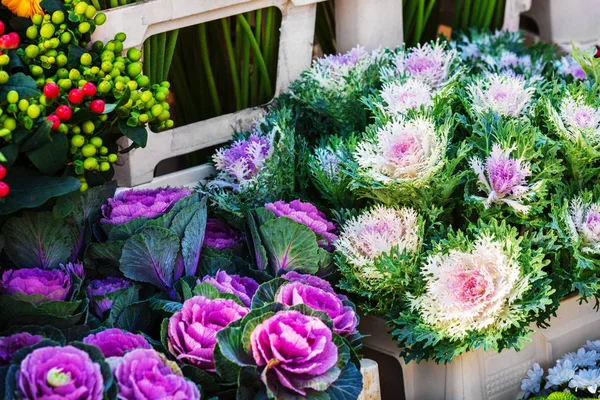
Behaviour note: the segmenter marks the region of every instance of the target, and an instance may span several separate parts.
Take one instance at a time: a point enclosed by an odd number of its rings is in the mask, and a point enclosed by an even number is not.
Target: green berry
[[[33,40],[37,39],[38,35],[38,27],[35,25],[31,25],[33,26],[28,27],[26,31],[26,35],[29,39]]]
[[[112,88],[112,86],[110,82],[106,81],[102,81],[98,86],[97,88],[99,92],[105,94],[109,92]]]
[[[91,26],[89,22],[85,21],[85,22],[80,23],[78,29],[80,33],[84,34],[89,32],[91,28]]]
[[[9,77],[8,73],[5,71],[0,71],[0,84],[4,84],[8,81]]]
[[[85,121],[82,125],[82,129],[84,133],[89,135],[90,134],[94,132],[95,128],[94,124],[93,122],[88,120],[89,121]]]
[[[72,132],[72,133],[76,134],[80,134],[81,132],[81,128],[78,126],[73,126],[71,130]]]
[[[71,79],[73,81],[78,81],[80,78],[80,72],[76,69],[71,69],[69,73],[69,79]]]
[[[98,153],[101,155],[107,155],[108,153],[108,148],[104,146],[103,146],[98,149]]]
[[[130,48],[127,53],[127,59],[128,57],[131,61],[136,62],[140,60],[142,56],[142,52],[139,50],[135,48]]]
[[[96,136],[90,139],[90,144],[91,144],[97,148],[103,147],[102,146],[102,140],[100,137]]]
[[[98,167],[98,163],[96,159],[97,158],[89,157],[84,161],[84,168],[87,170],[93,170],[97,168]]]
[[[11,131],[7,129],[0,129],[0,137],[6,137],[6,136],[11,134]]]
[[[40,14],[35,14],[34,16],[33,14],[32,20],[33,24],[38,25],[40,25],[41,24],[43,20],[43,16]]]
[[[6,54],[4,54],[0,56],[0,66],[5,66],[9,64],[10,62],[10,57]]]
[[[93,19],[97,11],[95,7],[89,4],[85,12],[85,16],[89,19]]]
[[[56,63],[59,67],[63,67],[68,64],[68,59],[66,55],[62,54],[56,57]]]
[[[58,10],[53,13],[51,18],[52,22],[56,25],[58,25],[62,24],[65,20],[65,16],[63,12],[59,10]]]
[[[35,104],[31,104],[27,109],[27,115],[32,119],[36,119],[40,116],[41,112],[41,108],[37,105]]]
[[[71,89],[72,88],[72,84],[71,80],[67,79],[61,79],[58,81],[58,85],[62,90],[67,91]]]
[[[39,32],[42,38],[49,39],[54,35],[55,31],[55,27],[51,23],[47,23],[47,24],[42,25]]]
[[[81,148],[81,152],[84,157],[91,157],[95,155],[97,151],[96,146],[90,143],[87,144],[86,144]]]
[[[62,123],[59,125],[58,132],[65,134],[67,134],[69,131],[69,129],[67,125],[63,123]]]
[[[25,99],[21,99],[20,101],[19,99],[18,106],[19,110],[24,112],[28,109],[29,105],[29,102]]]
[[[69,71],[65,68],[59,68],[57,71],[57,77],[59,80],[62,79],[67,79],[69,75]]]
[[[107,73],[112,71],[113,67],[113,64],[109,61],[103,61],[101,65],[101,67],[102,71],[107,72]]]
[[[104,47],[104,43],[102,41],[98,40],[99,41],[94,42],[92,48],[95,53],[101,53]]]
[[[14,131],[15,130],[17,126],[17,122],[14,118],[10,117],[9,117],[4,120],[4,128],[10,130],[10,131]]]
[[[73,146],[78,148],[83,146],[85,143],[85,138],[81,135],[77,134],[79,135],[74,135],[71,140],[71,143]]]
[[[96,15],[94,19],[95,24],[99,26],[103,25],[106,21],[106,16],[104,13],[100,13]]]
[[[141,114],[138,119],[141,123],[145,123],[148,122],[149,118],[150,117],[146,114]]]
[[[126,38],[126,34],[122,32],[121,32],[116,35],[115,36],[115,40],[122,42],[125,42]]]
[[[118,158],[117,154],[109,154],[107,158],[110,163],[114,163],[116,162]]]
[[[146,103],[150,101],[152,98],[152,93],[149,91],[144,91],[141,96],[141,98],[142,102]]]
[[[72,38],[72,36],[70,32],[63,32],[60,37],[60,42],[63,44],[68,44],[71,42]]]
[[[86,182],[82,182],[80,188],[80,192],[84,192],[88,190],[89,186]]]
[[[166,128],[170,129],[174,127],[174,121],[172,120],[167,120],[165,123]]]
[[[167,81],[163,81],[160,85],[161,87],[169,89],[167,88],[170,88],[170,83]]]
[[[110,164],[107,162],[102,162],[100,165],[100,169],[102,172],[106,172],[106,171],[110,170]]]
[[[162,122],[168,120],[170,117],[170,112],[166,110],[163,110],[159,116],[158,115],[158,120]]]
[[[76,14],[81,15],[85,14],[86,11],[88,7],[88,4],[84,2],[80,2],[75,6],[74,10]]]
[[[88,53],[83,53],[80,58],[80,61],[82,65],[87,66],[91,64],[92,60],[92,56]]]
[[[154,117],[158,117],[163,111],[163,109],[161,105],[157,104],[155,105],[153,105],[151,109],[151,113]]]
[[[11,90],[13,91],[9,91],[7,95],[7,101],[11,104],[16,104],[19,100],[19,95],[17,91]]]
[[[43,68],[37,65],[31,65],[30,68],[30,70],[33,76],[40,76],[44,74]]]
[[[142,63],[138,61],[139,62],[134,62],[128,65],[127,68],[127,75],[132,78],[134,78],[138,76],[142,71]]]
[[[37,46],[33,45],[30,45],[25,48],[25,54],[29,59],[33,59],[38,56],[39,52],[39,48]]]
[[[139,87],[145,87],[149,86],[150,82],[149,77],[144,75],[141,75],[136,78],[136,81]]]

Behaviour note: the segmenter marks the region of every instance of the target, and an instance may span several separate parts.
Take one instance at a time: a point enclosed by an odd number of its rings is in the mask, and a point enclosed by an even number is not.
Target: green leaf
[[[247,223],[246,225],[247,227],[246,239],[248,243],[248,247],[252,250],[252,255],[257,268],[260,271],[266,271],[268,267],[268,259],[266,250],[262,243],[259,232],[258,228],[257,223],[252,213],[248,213],[248,215],[246,219]]]
[[[65,167],[67,161],[69,142],[66,135],[61,133],[58,133],[53,136],[51,141],[40,147],[34,150],[27,152],[27,155],[30,160],[43,174],[52,175]]]
[[[120,270],[120,259],[125,241],[114,241],[113,242],[97,243],[92,243],[86,248],[84,258],[86,268],[100,273],[103,275],[113,275]]]
[[[75,45],[69,45],[68,50],[68,65],[72,68],[77,68],[79,67],[81,62],[80,61],[81,57],[85,52],[86,54],[86,49],[80,47]],[[71,14],[69,14],[69,19],[71,19]],[[73,21],[76,22],[78,21]]]
[[[122,134],[128,138],[138,147],[142,147],[142,148],[146,146],[148,137],[148,133],[146,129],[142,127],[136,126],[138,127],[131,127],[127,125],[126,121],[120,119],[118,122],[118,126]]]
[[[125,276],[133,280],[152,284],[164,291],[168,291],[173,288],[174,283],[181,277],[183,267],[182,261],[177,259],[180,246],[178,237],[168,229],[157,227],[148,227],[139,234],[133,236],[127,240],[124,246],[120,260],[121,266],[121,270]]]
[[[43,0],[40,4],[43,8],[43,9],[49,13],[53,13],[55,11],[60,11],[58,10],[65,12],[66,10],[64,6],[64,2],[61,0]]]
[[[170,314],[173,314],[181,310],[184,304],[177,302],[154,297],[149,300],[149,305],[152,310],[160,310]]]
[[[337,380],[328,388],[326,392],[329,396],[331,400],[353,400],[357,399],[361,392],[363,387],[363,378],[361,372],[352,362],[348,362],[340,374]]]
[[[259,228],[264,245],[267,251],[271,267],[275,275],[287,271],[297,271],[312,274],[318,270],[319,266],[319,249],[315,235],[313,231],[305,225],[299,224],[287,217],[283,217],[268,221]]]
[[[71,253],[73,242],[68,226],[62,220],[54,218],[50,212],[40,212],[36,213],[25,213],[20,217],[9,218],[2,230],[5,240],[5,251],[13,262],[20,268],[30,268],[53,269],[58,267],[60,263],[66,263]]]
[[[106,104],[105,107],[104,112],[101,114],[108,114],[115,110],[117,106],[117,104],[113,104],[115,103],[111,104]]]
[[[37,87],[35,80],[31,77],[20,72],[9,76],[8,80],[5,84],[0,86],[0,102],[6,101],[7,95],[10,91],[17,91],[20,99],[26,99],[32,97],[36,97],[41,94]]]
[[[274,302],[277,292],[281,286],[289,282],[282,278],[276,278],[272,280],[264,283],[259,286],[252,299],[251,309],[255,309],[260,308]]]
[[[86,121],[90,120],[94,120],[98,115],[99,114],[95,113],[88,108],[83,108],[78,111],[74,113],[72,117],[69,121],[70,124],[79,124]]]
[[[189,224],[187,224],[183,238],[181,242],[183,259],[184,261],[186,275],[194,275],[197,269],[204,240],[207,219],[206,196],[195,208],[196,210]]]
[[[139,301],[139,288],[135,285],[133,285],[128,288],[124,290],[121,290],[119,294],[113,299],[113,304],[110,311],[107,321],[113,327],[117,322],[119,318],[128,306]]]
[[[219,391],[219,386],[215,379],[215,375],[206,372],[192,365],[183,365],[181,369],[184,376],[196,384],[201,386],[204,392],[213,393]]]
[[[36,149],[51,141],[52,140],[51,131],[52,122],[48,120],[44,120],[40,125],[33,135],[32,135],[24,142],[20,148],[20,151],[25,152]]]

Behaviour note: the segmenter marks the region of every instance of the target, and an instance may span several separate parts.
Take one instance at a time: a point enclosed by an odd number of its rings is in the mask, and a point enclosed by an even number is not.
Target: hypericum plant
[[[410,306],[390,322],[394,329],[391,335],[405,347],[401,355],[407,360],[433,359],[437,362],[448,362],[467,351],[479,348],[501,350],[505,348],[520,349],[531,332],[530,323],[535,322],[544,325],[557,304],[549,277],[543,269],[548,263],[543,249],[535,248],[529,235],[519,235],[517,229],[503,222],[492,220],[488,223],[481,221],[463,231],[449,232],[447,237],[434,244],[422,267],[420,286],[411,293],[407,293],[405,299]]]
[[[393,300],[400,298],[414,280],[414,275],[418,273],[418,261],[423,239],[423,219],[411,208],[390,208],[378,204],[369,210],[365,210],[360,214],[347,220],[341,228],[340,236],[336,242],[336,263],[342,275],[340,287],[349,292],[357,294],[363,298],[362,309],[382,314],[399,304]]]
[[[474,209],[468,211],[483,218],[491,218],[506,219],[515,224],[529,226],[542,227],[547,224],[547,214],[551,199],[551,195],[562,182],[563,167],[558,155],[559,147],[556,143],[551,141],[536,128],[527,122],[495,120],[491,117],[481,121],[483,128],[476,128],[470,139],[474,149],[474,154],[469,160],[470,169],[465,194],[466,204]]]
[[[9,214],[21,208],[39,207],[49,199],[100,184],[111,178],[112,165],[118,160],[116,139],[123,135],[134,141],[131,148],[145,146],[147,141],[146,125],[157,131],[174,126],[166,99],[169,94],[169,84],[151,85],[148,77],[142,74],[141,52],[134,48],[123,54],[124,33],[117,34],[114,39],[106,43],[90,41],[97,26],[106,22],[106,15],[84,1],[5,1],[11,13],[11,24],[1,25],[0,31],[12,27],[16,30],[7,34],[17,40],[16,46],[0,43],[1,50],[6,52],[0,60],[0,110],[4,111],[0,119],[0,161],[9,169],[4,183],[10,187],[10,194],[0,202],[0,214]]]
[[[563,88],[557,87],[554,94],[545,101],[545,112],[547,117],[546,121],[549,132],[555,135],[561,145],[568,172],[572,178],[572,184],[578,189],[585,187],[588,182],[597,180],[600,156],[600,101],[598,101],[597,90],[587,83],[576,83]]]

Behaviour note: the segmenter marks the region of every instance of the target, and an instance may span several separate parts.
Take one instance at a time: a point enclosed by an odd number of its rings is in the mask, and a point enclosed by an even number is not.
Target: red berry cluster
[[[0,198],[6,197],[9,194],[10,190],[9,186],[4,182],[1,181],[6,177],[7,171],[6,167],[0,164]]]
[[[59,129],[61,122],[66,122],[70,120],[72,116],[74,107],[81,108],[82,103],[84,103],[85,98],[91,98],[97,94],[97,87],[92,83],[87,81],[80,89],[76,88],[69,91],[67,98],[70,105],[61,104],[57,106],[53,114],[48,115],[46,119],[52,122],[52,129],[57,130]],[[60,87],[54,83],[50,82],[44,85],[43,90],[45,98],[51,100],[60,96]],[[103,113],[105,109],[105,102],[100,99],[90,101],[89,108],[92,112],[99,114]]]
[[[20,38],[18,34],[14,32],[9,33],[4,35],[5,27],[4,22],[0,21],[0,49],[3,50],[15,49],[19,46],[20,42]]]

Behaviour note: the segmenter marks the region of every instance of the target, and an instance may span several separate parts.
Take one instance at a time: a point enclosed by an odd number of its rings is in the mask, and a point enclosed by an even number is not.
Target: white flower
[[[528,185],[527,178],[531,176],[530,164],[520,159],[510,158],[510,153],[514,150],[513,148],[503,151],[499,145],[495,143],[490,154],[485,161],[485,168],[482,161],[476,157],[472,158],[470,162],[471,167],[478,177],[478,186],[488,194],[487,198],[473,196],[474,198],[483,200],[483,204],[487,207],[494,203],[506,203],[517,211],[525,213],[529,212],[529,206],[523,205],[522,200],[526,199],[534,193],[536,188]]]
[[[469,331],[482,331],[486,329],[506,329],[510,324],[511,303],[520,298],[528,287],[528,277],[521,277],[521,269],[517,261],[508,255],[503,244],[490,237],[480,237],[470,252],[451,250],[448,254],[431,254],[422,270],[426,283],[426,293],[413,301],[413,306],[421,310],[425,322],[435,327],[443,336],[455,339],[461,339],[467,336]]]
[[[404,114],[409,109],[419,109],[422,105],[426,108],[433,105],[431,89],[427,84],[415,79],[409,79],[403,83],[396,81],[385,84],[381,92],[381,96],[386,104],[383,109],[392,114]]]
[[[358,274],[363,277],[366,281],[383,279],[382,275],[370,265],[381,255],[388,254],[395,249],[401,253],[406,251],[411,252],[416,250],[420,241],[419,234],[417,213],[412,208],[404,208],[396,209],[378,205],[370,210],[348,220],[342,228],[342,232],[335,243],[336,249],[344,255],[349,264],[355,267]]]
[[[566,129],[568,138],[576,143],[583,132],[593,145],[600,144],[600,109],[595,108],[585,104],[581,97],[575,98],[569,96],[564,98],[561,105],[560,114],[561,121]]]
[[[585,253],[596,254],[600,254],[600,204],[596,203],[585,203],[581,197],[577,197],[571,201],[569,211],[566,217],[566,222],[571,240],[576,243],[581,239],[582,243],[582,247],[581,251]]]
[[[535,90],[530,84],[532,80],[528,82],[521,78],[504,74],[490,74],[485,77],[478,79],[468,85],[467,89],[470,95],[473,110],[478,114],[482,114],[488,111],[493,111],[502,116],[520,117],[525,114],[530,105],[532,96]]]
[[[521,390],[525,391],[529,394],[538,393],[541,388],[541,381],[544,371],[538,363],[534,363],[531,369],[528,370],[527,374],[528,378],[523,379],[521,386]]]
[[[575,368],[570,360],[559,360],[554,368],[548,368],[548,374],[546,378],[546,383],[545,388],[547,389],[553,387],[559,386],[570,381],[575,374]]]
[[[325,90],[342,92],[346,86],[346,78],[353,69],[358,68],[362,70],[366,69],[371,64],[370,55],[362,46],[358,46],[343,54],[326,56],[315,61],[312,68],[308,72],[310,76],[320,84]]]
[[[312,157],[315,163],[316,168],[320,170],[325,172],[330,181],[335,183],[339,182],[340,178],[339,157],[329,146],[316,149],[314,154]]]
[[[422,117],[412,120],[406,120],[394,119],[377,130],[375,141],[366,141],[359,144],[354,154],[360,169],[376,180],[385,183],[390,183],[395,180],[411,181],[415,186],[423,186],[429,179],[441,166],[441,161],[445,153],[447,144],[447,132],[445,128],[438,134],[432,121]]]
[[[564,360],[569,360],[573,365],[576,368],[595,366],[597,362],[600,358],[599,354],[594,351],[587,351],[583,348],[581,348],[576,352],[571,352],[566,354],[561,358]]]
[[[593,394],[595,394],[600,383],[600,370],[595,368],[593,369],[589,368],[587,369],[583,369],[578,371],[569,383],[569,387],[578,390],[586,390]]]
[[[600,354],[600,340],[591,341],[589,339],[583,347],[585,350],[592,351],[592,350],[595,351]]]
[[[412,48],[407,51],[401,51],[395,61],[395,65],[398,72],[402,73],[406,73],[427,84],[433,89],[437,89],[441,86],[448,80],[450,67],[453,61],[457,56],[456,50],[447,50],[437,41],[433,46],[429,43]]]

